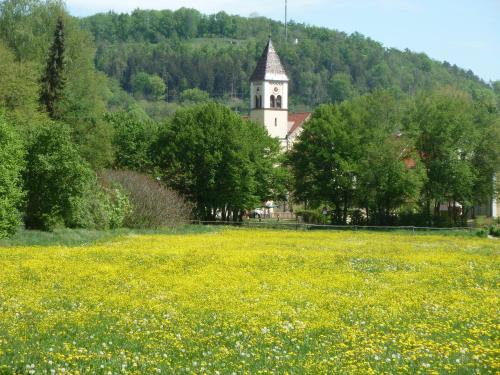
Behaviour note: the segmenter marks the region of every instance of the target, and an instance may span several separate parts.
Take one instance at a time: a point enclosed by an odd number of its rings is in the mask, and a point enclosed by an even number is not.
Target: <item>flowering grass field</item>
[[[175,235],[128,235],[103,243],[78,247],[0,247],[0,373],[70,374],[83,373],[111,374],[194,373],[222,374],[259,373],[494,373],[500,370],[499,314],[499,241],[471,237],[347,232],[301,232],[245,229],[221,229],[210,233]]]

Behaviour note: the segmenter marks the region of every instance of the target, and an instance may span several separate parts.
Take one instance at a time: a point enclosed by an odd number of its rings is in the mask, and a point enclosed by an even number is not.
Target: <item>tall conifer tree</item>
[[[59,17],[57,21],[56,28],[54,35],[54,39],[50,51],[45,72],[41,80],[41,84],[40,103],[44,108],[52,119],[57,119],[56,103],[61,99],[65,83],[64,70],[64,25],[61,17]]]

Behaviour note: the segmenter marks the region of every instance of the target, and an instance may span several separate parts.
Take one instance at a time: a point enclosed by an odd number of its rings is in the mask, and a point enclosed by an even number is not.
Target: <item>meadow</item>
[[[499,241],[469,236],[418,235],[402,233],[318,232],[218,228],[204,233],[166,234],[125,234],[88,245],[26,246],[0,246],[0,373],[59,374],[175,374],[356,373],[454,373],[461,374],[500,372],[499,309]]]

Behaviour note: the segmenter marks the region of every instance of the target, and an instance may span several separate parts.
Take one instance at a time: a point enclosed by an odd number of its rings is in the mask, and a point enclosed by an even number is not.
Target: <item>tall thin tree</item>
[[[47,61],[45,72],[41,80],[40,104],[47,112],[52,119],[57,119],[56,103],[61,99],[65,83],[64,70],[65,61],[64,60],[64,26],[62,18],[58,17],[53,41]]]

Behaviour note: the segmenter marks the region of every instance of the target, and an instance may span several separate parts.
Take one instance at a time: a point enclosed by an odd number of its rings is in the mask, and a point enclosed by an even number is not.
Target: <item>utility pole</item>
[[[287,18],[287,0],[285,0],[285,42],[286,44],[288,39],[288,35]]]

